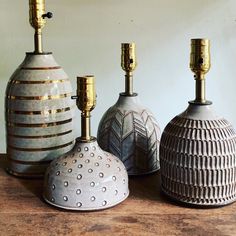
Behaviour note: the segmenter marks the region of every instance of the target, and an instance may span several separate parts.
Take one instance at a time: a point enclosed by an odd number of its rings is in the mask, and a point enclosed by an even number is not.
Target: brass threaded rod
[[[34,52],[37,53],[41,53],[43,52],[42,37],[42,31],[41,29],[37,29],[36,31],[35,29],[34,42],[34,48],[35,46]]]
[[[198,103],[204,103],[206,102],[205,87],[205,80],[204,78],[202,79],[196,79],[195,82],[196,80],[195,95],[195,99],[194,101]]]
[[[83,111],[81,114],[81,139],[87,141],[91,140],[91,127],[90,118],[91,116],[89,111]]]
[[[132,72],[127,72],[127,74],[125,76],[125,94],[128,95],[133,95],[133,76]]]

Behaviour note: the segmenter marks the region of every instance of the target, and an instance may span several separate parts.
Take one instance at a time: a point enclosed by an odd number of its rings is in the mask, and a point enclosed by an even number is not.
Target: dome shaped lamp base
[[[78,86],[76,99],[78,108],[82,111],[81,116],[82,134],[80,138],[77,138],[76,143],[72,151],[53,161],[50,165],[45,175],[44,188],[44,192],[43,196],[46,202],[59,208],[71,210],[84,211],[89,211],[100,210],[112,207],[125,200],[129,196],[128,181],[128,176],[125,168],[123,164],[118,158],[111,154],[102,150],[97,143],[96,139],[90,135],[90,111],[93,110],[96,104],[96,96],[93,76],[86,76],[84,77],[78,77],[77,86]]]
[[[53,162],[45,175],[44,200],[48,203],[59,208],[70,210],[89,211],[100,210],[112,207],[124,201],[129,196],[128,184],[128,178],[124,167],[120,160],[111,154],[103,151],[98,145],[96,139],[90,142],[81,142],[78,138],[74,149],[66,155],[63,156]]]

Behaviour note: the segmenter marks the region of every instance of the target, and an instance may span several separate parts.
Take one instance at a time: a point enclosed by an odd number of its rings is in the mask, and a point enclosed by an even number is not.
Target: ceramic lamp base
[[[217,116],[212,109],[210,105],[200,105],[190,104],[186,111],[174,118],[166,127],[161,138],[160,151],[162,186],[162,191],[173,199],[177,201],[193,205],[204,206],[222,206],[231,203],[236,200],[236,134],[233,128],[228,121]]]
[[[128,96],[121,94],[116,104],[113,106],[105,113],[100,122],[98,130],[98,143],[102,148],[120,158],[120,160],[124,163],[129,175],[143,175],[155,172],[159,169],[159,151],[160,129],[152,113],[140,104],[137,94],[134,96]]]
[[[51,163],[45,175],[44,188],[44,197],[45,201],[54,206],[64,209],[80,211],[85,211],[100,210],[112,207],[125,200],[129,196],[128,181],[128,176],[125,168],[122,162],[118,158],[111,154],[103,151],[98,145],[96,139],[90,142],[82,142],[78,139],[72,151],[67,154],[62,156]]]
[[[74,145],[74,134],[73,129],[74,107],[71,98],[72,88],[68,77],[60,66],[55,61],[51,53],[40,53],[42,54],[27,53],[23,62],[11,77],[6,90],[5,108],[6,116],[7,155],[8,161],[8,172],[16,176],[28,177],[42,176],[50,162],[57,157],[71,150]]]

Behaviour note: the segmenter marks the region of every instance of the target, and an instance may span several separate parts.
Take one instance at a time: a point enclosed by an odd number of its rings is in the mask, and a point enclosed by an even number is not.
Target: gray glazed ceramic
[[[228,121],[223,118],[216,115],[210,105],[202,105],[190,104],[186,111],[174,118],[166,127],[161,137],[160,150],[161,171],[162,183],[162,190],[169,196],[177,201],[200,206],[219,206],[231,203],[236,200],[236,135],[235,131]]]
[[[27,53],[23,62],[11,77],[7,87],[5,104],[6,114],[6,128],[8,167],[9,172],[17,176],[42,176],[49,163],[55,158],[71,150],[74,144],[73,121],[73,116],[74,112],[73,101],[70,99],[72,90],[68,77],[63,70],[55,61],[51,53],[35,54],[31,53]]]
[[[110,108],[108,110],[103,116],[100,122],[98,130],[98,142],[101,147],[102,148],[120,158],[120,160],[124,163],[129,175],[138,175],[151,173],[159,169],[159,151],[160,129],[152,113],[140,104],[137,94],[133,96],[125,96],[121,94],[116,104]]]
[[[96,139],[91,142],[81,142],[78,138],[74,147],[69,153],[53,161],[50,165],[45,175],[44,188],[44,199],[50,204],[63,209],[83,211],[94,210],[99,210],[111,207],[121,202],[127,198],[129,193],[128,186],[128,176],[125,168],[122,162],[118,158],[111,154],[103,151],[98,145]]]

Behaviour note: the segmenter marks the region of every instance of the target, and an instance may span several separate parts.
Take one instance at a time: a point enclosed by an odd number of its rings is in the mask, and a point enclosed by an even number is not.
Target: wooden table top
[[[211,209],[194,209],[181,206],[167,200],[160,192],[160,182],[159,173],[143,177],[132,177],[129,182],[130,190],[130,195],[126,201],[113,208],[101,211],[93,212],[82,212],[63,211],[52,207],[43,202],[41,197],[42,189],[42,180],[34,180],[18,179],[7,174],[4,169],[5,165],[5,155],[0,153],[0,235],[6,236],[9,235],[99,235],[165,235],[215,235],[236,235],[236,203],[221,208]]]

